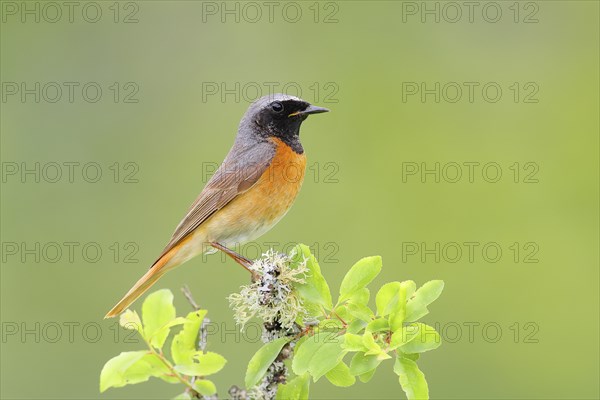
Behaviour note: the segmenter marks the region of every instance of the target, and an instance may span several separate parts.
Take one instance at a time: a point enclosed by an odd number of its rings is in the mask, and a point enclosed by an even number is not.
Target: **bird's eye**
[[[280,112],[283,111],[284,107],[281,102],[275,101],[277,102],[273,102],[271,105],[272,110],[276,112]]]

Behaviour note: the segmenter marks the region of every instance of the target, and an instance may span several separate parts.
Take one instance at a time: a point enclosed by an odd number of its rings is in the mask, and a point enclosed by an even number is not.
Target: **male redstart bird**
[[[288,211],[299,191],[304,177],[306,158],[299,137],[300,126],[309,115],[330,111],[325,108],[314,106],[299,98],[282,94],[275,94],[262,97],[251,104],[240,123],[235,141],[223,163],[206,185],[174,232],[170,241],[146,274],[141,277],[117,305],[107,313],[106,318],[118,315],[155,283],[166,272],[213,247],[223,251],[247,269],[252,262],[227,247],[237,243],[243,243],[256,239],[272,228]]]

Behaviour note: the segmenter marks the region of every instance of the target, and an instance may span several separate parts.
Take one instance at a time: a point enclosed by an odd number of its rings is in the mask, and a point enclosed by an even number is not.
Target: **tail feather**
[[[106,314],[104,318],[109,318],[114,317],[120,314],[145,292],[163,275],[169,270],[177,265],[167,265],[174,253],[173,250],[162,256],[135,284],[119,302]]]

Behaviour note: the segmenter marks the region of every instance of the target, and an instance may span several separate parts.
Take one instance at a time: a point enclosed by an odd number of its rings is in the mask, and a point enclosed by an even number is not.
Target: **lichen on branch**
[[[235,321],[243,328],[253,318],[257,318],[268,326],[279,329],[270,329],[270,331],[293,332],[297,329],[294,322],[309,316],[303,305],[303,300],[293,288],[293,284],[304,283],[308,270],[306,266],[306,260],[291,267],[293,255],[282,254],[270,249],[254,262],[250,268],[257,276],[251,284],[242,286],[239,293],[231,294],[228,298],[230,305],[234,312]],[[263,338],[265,342],[271,341],[279,336]]]

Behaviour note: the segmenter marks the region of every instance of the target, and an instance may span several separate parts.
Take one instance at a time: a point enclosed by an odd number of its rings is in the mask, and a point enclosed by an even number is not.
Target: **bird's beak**
[[[288,115],[288,117],[291,117],[299,115],[305,115],[321,113],[329,112],[330,110],[326,108],[312,105],[310,105],[304,110],[295,112]]]

